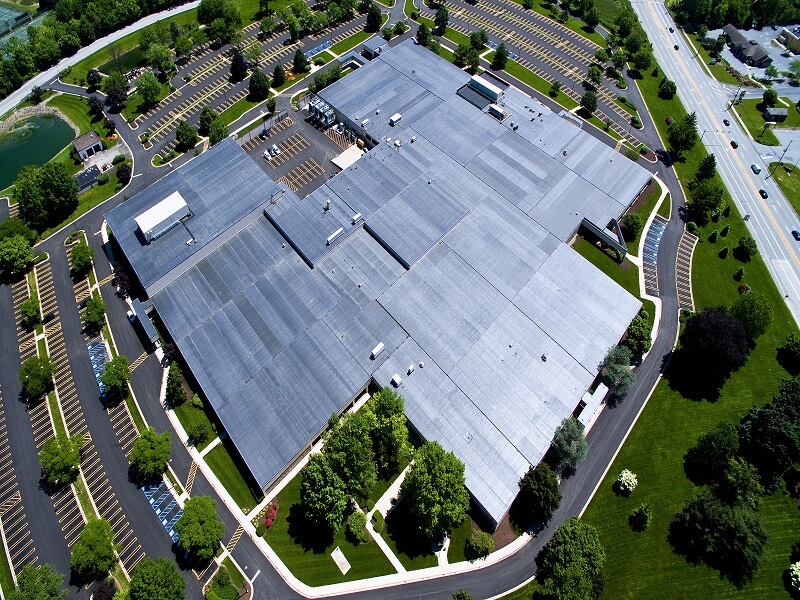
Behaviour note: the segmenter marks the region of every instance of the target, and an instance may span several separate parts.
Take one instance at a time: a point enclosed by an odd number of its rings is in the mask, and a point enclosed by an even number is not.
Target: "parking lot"
[[[326,132],[316,127],[307,120],[308,113],[304,110],[292,113],[276,124],[269,127],[267,137],[261,132],[242,145],[245,150],[274,181],[284,183],[302,198],[314,191],[340,170],[330,161],[344,150]],[[279,150],[277,154],[273,153],[275,148]]]

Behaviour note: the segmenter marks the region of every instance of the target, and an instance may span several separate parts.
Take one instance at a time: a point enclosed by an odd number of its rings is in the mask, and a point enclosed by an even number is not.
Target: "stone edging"
[[[57,108],[42,104],[34,106],[25,107],[14,112],[7,118],[0,122],[0,133],[7,130],[16,122],[30,117],[36,115],[53,115],[58,117],[65,121],[73,130],[77,137],[80,133],[79,128],[65,115]]]

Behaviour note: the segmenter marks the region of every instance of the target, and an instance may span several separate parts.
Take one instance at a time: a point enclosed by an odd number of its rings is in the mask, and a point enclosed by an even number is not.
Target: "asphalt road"
[[[716,157],[717,169],[740,211],[750,215],[747,225],[779,289],[786,297],[786,301],[796,321],[800,324],[800,247],[791,234],[791,230],[800,229],[800,221],[772,178],[768,180],[766,168],[757,176],[750,168],[751,164],[762,163],[761,146],[750,140],[726,106],[732,97],[728,88],[708,77],[686,47],[675,52],[673,45],[683,40],[677,31],[670,35],[668,27],[677,28],[662,0],[634,1],[633,7],[653,46],[654,53],[665,75],[676,82],[679,95],[688,111],[697,113],[698,131],[703,132],[702,142]],[[759,194],[760,188],[767,191],[769,198],[765,200]],[[732,149],[730,140],[738,141],[738,149]],[[722,121],[727,118],[731,127],[725,127]]]

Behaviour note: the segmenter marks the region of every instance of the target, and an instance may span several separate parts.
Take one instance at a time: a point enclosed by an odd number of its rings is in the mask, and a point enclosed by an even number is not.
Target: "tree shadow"
[[[288,529],[288,533],[294,542],[306,551],[311,551],[315,554],[322,554],[333,544],[333,533],[326,528],[312,521],[307,515],[304,509],[300,503],[295,503],[289,509],[289,513],[287,517]]]
[[[777,362],[793,376],[800,374],[800,364],[787,350],[784,346],[777,348],[776,356]]]
[[[695,360],[687,356],[685,350],[678,350],[673,353],[671,361],[665,373],[665,377],[671,389],[676,391],[686,398],[695,401],[701,401],[716,402],[720,396],[721,389],[727,379],[713,373]]]
[[[398,552],[407,556],[412,559],[433,555],[433,550],[430,541],[415,524],[415,519],[408,509],[408,503],[401,500],[391,513],[386,518],[386,533],[392,539]]]

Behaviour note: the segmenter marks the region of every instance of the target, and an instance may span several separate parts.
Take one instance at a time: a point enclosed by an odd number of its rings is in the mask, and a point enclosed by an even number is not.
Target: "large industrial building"
[[[321,92],[311,110],[335,113],[337,125],[360,135],[369,151],[304,199],[273,181],[231,140],[224,141],[114,209],[106,216],[113,234],[157,312],[256,481],[266,490],[317,439],[332,413],[344,411],[370,384],[398,386],[410,425],[425,439],[438,441],[465,462],[467,487],[489,521],[496,525],[511,505],[522,473],[542,459],[561,420],[573,414],[595,379],[604,353],[619,341],[641,303],[566,245],[581,225],[612,244],[618,243],[616,222],[650,179],[648,172],[516,89],[491,78],[474,78],[411,41],[381,51],[371,62]]]

